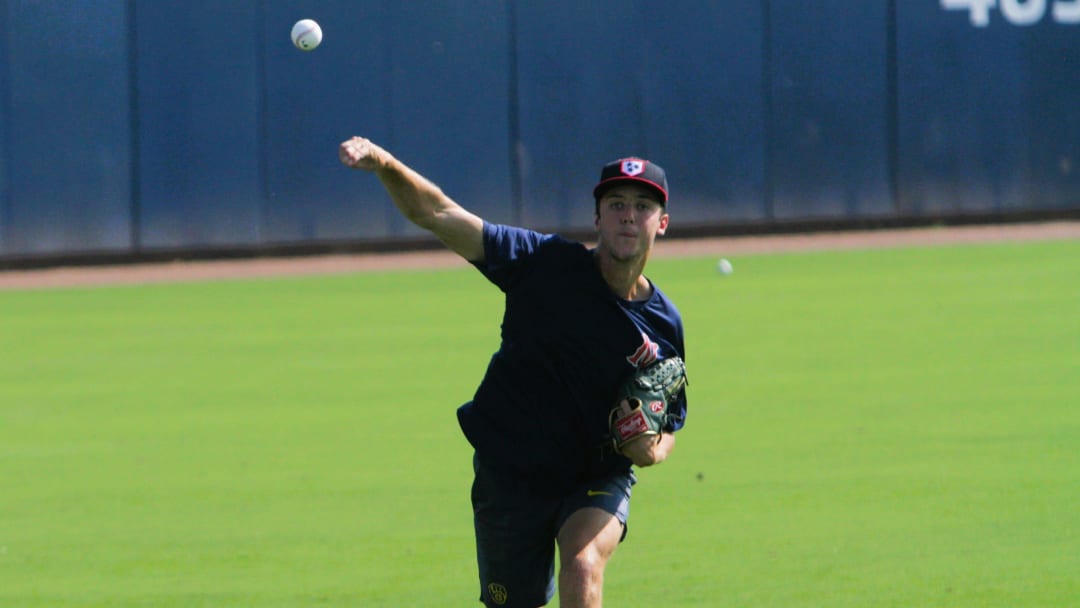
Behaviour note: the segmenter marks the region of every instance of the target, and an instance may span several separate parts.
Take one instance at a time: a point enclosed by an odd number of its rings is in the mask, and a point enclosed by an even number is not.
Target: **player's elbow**
[[[430,232],[437,234],[446,229],[447,225],[453,221],[451,211],[456,205],[449,201],[439,191],[439,195],[423,199],[422,203],[408,207],[404,214],[406,219],[417,226]]]
[[[426,230],[430,231],[438,225],[438,212],[434,207],[429,204],[419,204],[419,203],[402,208],[402,214],[406,220],[415,225]]]

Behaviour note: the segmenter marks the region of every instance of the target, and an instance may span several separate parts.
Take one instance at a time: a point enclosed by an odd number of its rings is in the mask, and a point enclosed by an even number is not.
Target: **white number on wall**
[[[1005,20],[1012,25],[1021,26],[1031,26],[1041,21],[1047,13],[1048,3],[1053,21],[1063,24],[1080,24],[1080,0],[940,0],[942,8],[946,10],[967,10],[971,24],[976,27],[987,27],[990,23],[992,10],[999,9]]]
[[[1046,0],[1001,0],[1001,10],[1006,20],[1015,25],[1023,26],[1032,25],[1041,20],[1045,13],[1046,9]]]
[[[941,7],[947,10],[968,10],[970,19],[973,26],[980,27],[985,27],[989,25],[990,17],[990,10],[996,6],[996,0],[941,0]]]
[[[1075,24],[1080,23],[1080,0],[1059,0],[1054,3],[1052,11],[1054,20],[1060,23],[1071,24]]]

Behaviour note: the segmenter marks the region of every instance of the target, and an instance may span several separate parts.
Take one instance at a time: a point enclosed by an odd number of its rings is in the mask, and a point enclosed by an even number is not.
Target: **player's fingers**
[[[352,166],[353,162],[349,146],[349,142],[343,142],[339,147],[339,159],[341,163],[347,166]]]
[[[356,160],[353,148],[354,148],[352,138],[341,143],[339,147],[339,160],[347,166],[353,166]]]
[[[355,168],[368,168],[371,163],[371,147],[368,141],[359,137],[354,137],[342,143],[339,147],[339,158],[343,164]]]

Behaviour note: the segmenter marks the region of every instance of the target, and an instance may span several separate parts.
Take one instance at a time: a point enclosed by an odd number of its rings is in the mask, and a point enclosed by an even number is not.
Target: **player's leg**
[[[603,576],[608,561],[618,545],[623,533],[623,524],[611,513],[595,507],[588,507],[577,511],[570,516],[559,532],[558,541],[560,560],[559,583],[560,608],[599,608],[602,604]]]
[[[553,597],[555,589],[554,572],[555,546],[551,539],[559,509],[559,502],[551,500],[547,502],[533,498],[520,487],[520,482],[499,475],[474,462],[476,473],[472,490],[476,544],[481,590],[480,599],[486,606],[502,608],[536,608],[545,604]]]
[[[560,557],[559,590],[561,608],[592,608],[601,606],[604,571],[608,561],[626,534],[631,487],[636,481],[632,473],[626,472],[582,486],[564,501],[557,541]]]

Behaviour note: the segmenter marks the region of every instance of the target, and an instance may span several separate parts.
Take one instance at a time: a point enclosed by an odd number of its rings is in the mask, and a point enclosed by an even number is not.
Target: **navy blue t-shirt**
[[[608,437],[608,417],[620,387],[636,370],[658,359],[679,356],[685,359],[682,320],[675,306],[654,284],[651,298],[635,303],[616,296],[602,277],[590,249],[580,243],[524,229],[484,223],[484,262],[474,265],[506,294],[500,348],[493,356],[472,401],[457,410],[461,428],[484,465],[530,480],[539,488],[560,491],[578,483],[631,467],[629,459],[601,450]],[[680,429],[686,413],[685,396],[673,408],[680,416],[668,431]]]

